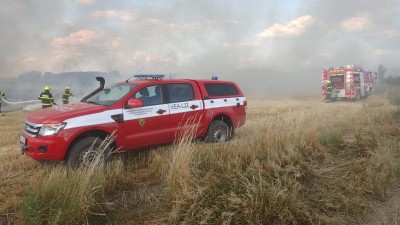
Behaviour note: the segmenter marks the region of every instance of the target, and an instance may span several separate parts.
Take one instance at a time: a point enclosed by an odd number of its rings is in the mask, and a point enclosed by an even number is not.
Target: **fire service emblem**
[[[140,127],[143,127],[145,123],[145,119],[139,119],[139,123]]]

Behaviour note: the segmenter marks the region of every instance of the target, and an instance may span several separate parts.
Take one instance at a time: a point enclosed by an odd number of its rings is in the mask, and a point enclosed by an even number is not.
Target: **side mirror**
[[[133,99],[129,99],[127,103],[127,107],[128,109],[133,108],[143,107],[144,103],[143,105],[143,100],[139,98],[131,98]]]

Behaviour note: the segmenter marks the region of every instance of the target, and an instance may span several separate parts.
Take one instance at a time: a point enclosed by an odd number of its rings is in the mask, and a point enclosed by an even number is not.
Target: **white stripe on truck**
[[[164,116],[170,114],[175,114],[214,108],[229,107],[237,106],[237,104],[243,105],[246,97],[231,97],[229,98],[222,98],[210,99],[204,100],[204,105],[202,100],[196,100],[190,101],[148,106],[138,108],[130,109],[119,109],[109,110],[97,113],[71,118],[64,121],[68,125],[63,129],[68,129],[87,126],[101,124],[111,123],[116,122],[110,117],[113,115],[122,113],[125,121],[151,117]],[[165,112],[161,114],[158,113],[159,110],[165,110]],[[194,108],[192,106],[198,106]]]
[[[230,98],[226,98],[210,99],[204,100],[205,107],[203,108],[208,109],[214,108],[225,107],[236,106],[238,102],[241,105],[243,105],[245,100],[246,100],[245,97],[232,97]]]
[[[80,116],[68,119],[63,122],[67,122],[67,126],[63,129],[68,129],[93,125],[98,124],[103,124],[115,122],[111,117],[113,115],[117,114],[121,114],[122,110],[123,109],[115,109],[113,110],[109,110],[97,113]]]

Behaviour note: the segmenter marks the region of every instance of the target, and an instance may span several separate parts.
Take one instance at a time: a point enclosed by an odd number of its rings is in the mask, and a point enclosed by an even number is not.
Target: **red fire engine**
[[[332,85],[332,90],[331,99],[334,100],[338,99],[357,100],[368,96],[372,94],[373,90],[373,81],[376,77],[373,73],[365,69],[361,66],[349,65],[345,65],[347,66],[336,68],[324,68],[322,74],[321,84],[322,88],[322,97],[325,98],[326,96],[327,85],[327,81],[331,81]]]

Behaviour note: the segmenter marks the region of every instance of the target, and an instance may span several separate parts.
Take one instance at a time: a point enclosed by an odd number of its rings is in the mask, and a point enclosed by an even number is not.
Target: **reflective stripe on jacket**
[[[42,105],[52,105],[54,104],[54,100],[52,94],[48,91],[44,91],[46,92],[42,92],[38,98],[39,99],[42,101]]]
[[[73,95],[71,94],[73,93],[71,93],[68,91],[64,91],[63,95],[62,96],[62,100],[64,100],[68,101],[68,98]]]

